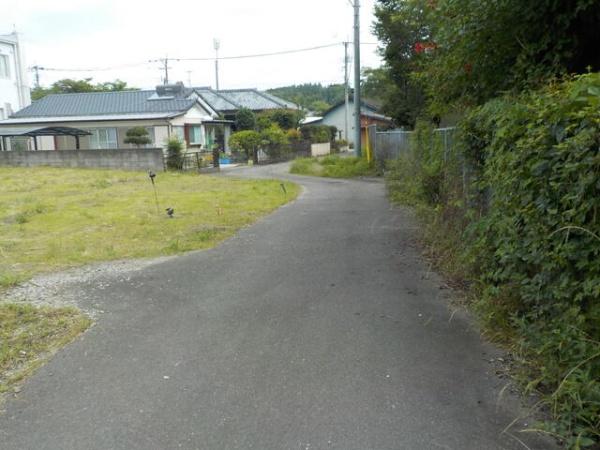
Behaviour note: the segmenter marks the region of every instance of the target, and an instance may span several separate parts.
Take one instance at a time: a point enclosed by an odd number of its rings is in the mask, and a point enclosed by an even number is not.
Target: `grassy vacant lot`
[[[294,174],[338,178],[348,178],[362,176],[373,176],[377,175],[375,167],[364,158],[348,157],[343,157],[332,155],[319,158],[301,158],[294,160],[291,166],[290,172]]]
[[[0,239],[0,289],[17,283],[37,273],[57,270],[96,261],[157,256],[210,247],[230,236],[237,230],[295,197],[300,190],[295,184],[286,183],[286,195],[277,180],[239,180],[227,178],[175,173],[159,173],[156,178],[160,208],[157,212],[152,186],[146,173],[96,170],[37,168],[0,168],[0,221],[2,228]],[[175,209],[175,218],[169,219],[164,211],[168,206]]]
[[[3,290],[38,273],[58,270],[95,261],[156,256],[212,247],[239,229],[297,196],[300,187],[291,183],[285,183],[285,193],[278,180],[245,180],[177,173],[159,173],[156,178],[160,206],[158,212],[151,183],[146,173],[94,170],[38,168],[0,168],[0,222],[2,226],[0,237],[0,297]],[[88,327],[92,321],[74,308],[39,308],[28,305],[2,303],[0,298],[0,394],[6,391],[45,361],[53,352],[73,339]],[[174,219],[168,218],[165,211],[168,206],[175,209]]]

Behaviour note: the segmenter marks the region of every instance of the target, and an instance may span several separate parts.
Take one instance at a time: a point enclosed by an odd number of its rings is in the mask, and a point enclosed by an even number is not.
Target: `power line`
[[[226,56],[219,57],[216,59],[223,60],[227,60],[242,59],[263,57],[276,56],[281,55],[298,53],[317,50],[327,48],[338,46],[344,44],[341,42],[317,46],[298,49],[285,50],[265,53],[253,54],[246,55]],[[173,60],[182,61],[211,61],[215,59],[215,57],[200,57],[198,58],[173,58]]]
[[[143,61],[145,62],[140,62],[124,64],[115,66],[107,67],[85,68],[60,68],[50,67],[34,66],[29,69],[35,71],[38,70],[48,71],[69,72],[84,72],[107,71],[119,69],[139,66],[148,64],[151,61]]]
[[[167,58],[171,61],[202,61],[227,60],[244,59],[284,55],[312,51],[344,45],[343,41],[334,43],[310,47],[263,53],[242,55],[212,57],[180,58]],[[33,71],[39,70],[46,71],[71,72],[84,72],[107,71],[135,67],[158,62],[164,64],[164,58],[150,60],[112,66],[85,68],[63,68],[34,66],[29,69]],[[378,43],[372,42],[361,42],[360,45],[378,45]]]

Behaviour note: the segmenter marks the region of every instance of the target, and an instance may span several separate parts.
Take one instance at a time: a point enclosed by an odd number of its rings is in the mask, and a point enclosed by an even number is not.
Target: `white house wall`
[[[0,36],[0,54],[7,56],[10,74],[8,78],[0,77],[0,120],[5,119],[13,112],[15,112],[27,106],[31,103],[24,55],[16,34]]]
[[[206,111],[198,105],[196,105],[186,112],[186,114],[171,119],[172,126],[183,126],[186,124],[200,124],[205,121],[213,120],[213,117]]]
[[[324,125],[335,126],[338,130],[342,132],[341,135],[345,140],[345,106],[341,105],[334,109],[324,116],[320,123]],[[353,144],[354,140],[354,126],[353,103],[350,101],[349,106],[348,121],[349,125],[348,136],[348,141]]]

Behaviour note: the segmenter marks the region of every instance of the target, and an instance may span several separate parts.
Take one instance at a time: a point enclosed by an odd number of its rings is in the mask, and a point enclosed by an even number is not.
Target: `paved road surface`
[[[415,225],[406,210],[390,208],[380,182],[294,178],[305,186],[303,196],[213,250],[189,254],[156,264],[125,278],[119,277],[84,286],[83,307],[94,305],[102,311],[95,326],[76,342],[64,349],[24,385],[22,392],[5,402],[0,420],[0,446],[1,450],[162,449],[311,449],[437,449],[482,450],[526,448],[513,435],[533,449],[553,448],[548,442],[518,430],[523,420],[504,434],[503,429],[520,414],[518,401],[508,394],[498,395],[505,383],[494,375],[495,366],[487,361],[498,356],[497,351],[483,343],[461,313],[452,316],[448,304],[449,292],[422,259],[414,241]],[[285,166],[232,170],[242,176],[269,176],[283,173]]]

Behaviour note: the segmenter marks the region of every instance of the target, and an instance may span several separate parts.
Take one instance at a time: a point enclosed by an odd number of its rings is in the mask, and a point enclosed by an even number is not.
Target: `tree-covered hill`
[[[287,86],[271,89],[267,91],[272,94],[300,105],[304,108],[313,111],[317,113],[321,113],[336,103],[344,99],[344,84],[333,84],[325,86],[319,83],[306,83],[304,84]]]

